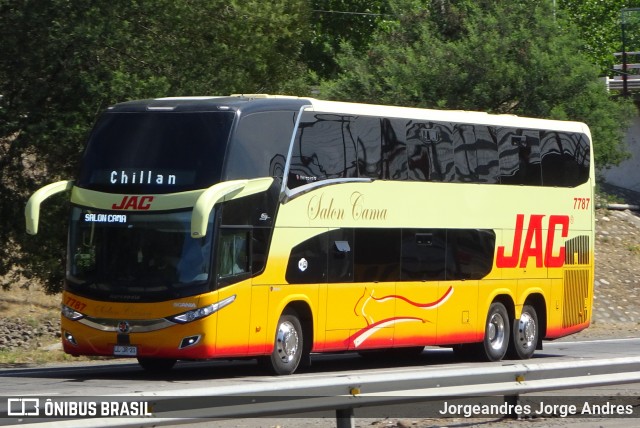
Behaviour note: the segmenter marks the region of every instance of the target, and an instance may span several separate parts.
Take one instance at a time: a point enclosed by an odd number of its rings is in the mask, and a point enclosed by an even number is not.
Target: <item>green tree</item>
[[[299,0],[258,1],[182,0],[95,1],[73,0],[0,0],[0,168],[0,276],[17,267],[20,273],[42,279],[51,291],[59,290],[62,280],[67,208],[62,197],[48,201],[39,235],[32,237],[25,237],[23,211],[28,194],[42,185],[63,178],[72,178],[88,133],[99,112],[114,102],[146,97],[267,92],[299,92],[305,89],[305,68],[299,60],[300,52],[308,34],[309,5]]]
[[[388,0],[310,0],[311,12],[311,35],[303,50],[303,58],[314,76],[322,78],[334,77],[338,70],[335,58],[342,42],[347,42],[355,49],[359,51],[366,49],[371,41],[371,37],[377,27],[389,14]]]
[[[536,117],[585,121],[592,129],[597,167],[601,168],[617,163],[626,156],[621,144],[623,132],[631,111],[629,103],[611,99],[604,86],[598,79],[598,70],[581,51],[582,44],[573,27],[559,16],[554,16],[551,3],[534,0],[471,1],[439,0],[397,0],[392,2],[392,10],[399,19],[385,23],[375,35],[368,51],[361,53],[345,42],[338,60],[341,70],[338,78],[322,82],[321,93],[324,97],[376,103],[450,109],[476,110]]]
[[[605,1],[597,0],[557,0],[558,10],[564,13],[568,19],[576,25],[582,41],[582,51],[590,57],[592,61],[600,67],[601,75],[613,75],[612,66],[616,62],[613,53],[622,51],[622,42],[621,13],[622,9],[640,7],[640,0],[609,0]],[[626,49],[640,51],[640,40],[637,36],[640,32],[639,12],[627,15],[629,28],[626,37]]]

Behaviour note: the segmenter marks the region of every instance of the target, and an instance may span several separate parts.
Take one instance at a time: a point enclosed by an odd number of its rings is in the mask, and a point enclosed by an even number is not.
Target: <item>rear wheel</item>
[[[170,371],[176,363],[176,359],[157,358],[153,358],[139,357],[138,362],[143,369],[150,372],[157,373],[168,371]]]
[[[280,318],[276,330],[274,345],[274,349],[268,361],[270,370],[277,375],[288,375],[294,373],[301,361],[303,354],[303,336],[301,324],[295,313],[291,312],[284,312]]]
[[[487,361],[500,361],[505,355],[509,346],[510,330],[510,325],[508,313],[504,305],[499,302],[494,302],[490,306],[486,321],[484,338],[483,342],[484,356]]]
[[[511,358],[522,359],[529,359],[534,354],[539,338],[539,327],[537,315],[534,307],[529,305],[524,305],[520,318],[514,321],[512,330],[513,332],[511,343],[510,342],[508,353]]]

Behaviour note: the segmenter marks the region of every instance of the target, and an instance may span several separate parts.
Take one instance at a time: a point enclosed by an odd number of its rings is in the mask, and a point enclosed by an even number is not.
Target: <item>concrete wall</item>
[[[630,158],[622,162],[617,166],[603,171],[603,176],[606,182],[613,185],[638,192],[640,192],[640,117],[635,117],[632,122],[626,137],[625,142],[627,149],[631,154]]]

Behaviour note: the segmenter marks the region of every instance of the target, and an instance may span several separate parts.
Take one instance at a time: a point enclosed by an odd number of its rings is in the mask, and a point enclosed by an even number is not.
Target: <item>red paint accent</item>
[[[590,322],[584,322],[586,323],[579,324],[572,326],[567,327],[555,326],[549,326],[547,329],[547,333],[544,339],[555,339],[576,333],[585,329],[590,326]]]
[[[438,335],[436,345],[450,345],[466,343],[471,343],[478,342],[483,340],[483,336],[481,332],[455,332],[450,334]]]
[[[564,266],[565,256],[565,247],[561,246],[559,249],[559,253],[557,256],[553,256],[553,249],[556,225],[562,226],[561,233],[561,237],[565,238],[568,237],[569,223],[569,216],[551,215],[549,221],[548,234],[545,255],[545,265],[548,267],[556,268]]]
[[[543,267],[542,228],[542,219],[545,215],[531,215],[531,216],[523,249],[520,264],[520,268],[526,268],[529,258],[535,257],[536,261],[536,267],[540,268]],[[535,242],[535,246],[531,247],[534,240]]]
[[[505,246],[498,246],[497,253],[496,266],[500,268],[513,268],[517,266],[520,256],[520,252],[522,233],[524,222],[524,214],[517,214],[516,221],[515,232],[511,256],[505,256]]]
[[[522,245],[522,237],[524,230],[524,214],[518,214],[516,218],[516,222],[513,241],[513,245],[510,256],[505,256],[505,247],[500,245],[497,249],[496,264],[497,268],[516,268],[514,267],[526,268],[530,258],[535,258],[535,264],[537,268],[548,267],[556,268],[564,266],[565,246],[560,246],[557,255],[553,255],[556,228],[560,226],[561,237],[565,238],[568,237],[570,218],[565,215],[549,215],[546,246],[543,246],[543,227],[542,222],[545,215],[541,215],[535,214],[530,216],[529,223],[526,230],[526,236]]]
[[[390,298],[398,299],[406,302],[413,306],[423,308],[428,308],[436,306],[449,297],[453,290],[453,286],[450,286],[443,296],[437,300],[433,302],[425,303],[419,303],[412,301],[405,297],[400,295],[390,295],[378,298],[371,296],[375,301],[381,301]]]

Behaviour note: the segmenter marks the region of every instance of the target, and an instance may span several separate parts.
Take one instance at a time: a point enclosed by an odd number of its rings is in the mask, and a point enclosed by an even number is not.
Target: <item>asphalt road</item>
[[[172,371],[162,375],[155,375],[143,371],[134,360],[118,359],[98,361],[57,364],[33,367],[0,368],[0,394],[5,396],[14,395],[62,395],[75,396],[123,394],[158,391],[179,390],[187,388],[210,387],[214,381],[218,386],[240,383],[269,381],[276,378],[264,375],[261,368],[252,360],[234,361],[179,362]],[[304,372],[292,376],[339,376],[346,373],[353,374],[361,370],[370,373],[374,371],[391,370],[405,366],[436,368],[440,365],[480,365],[513,364],[508,360],[496,363],[471,363],[458,361],[450,349],[427,347],[420,357],[401,361],[388,361],[363,358],[356,354],[325,354],[312,356],[312,367]],[[537,351],[532,361],[569,361],[578,358],[599,359],[640,355],[640,338],[623,339],[545,342],[543,351]]]

